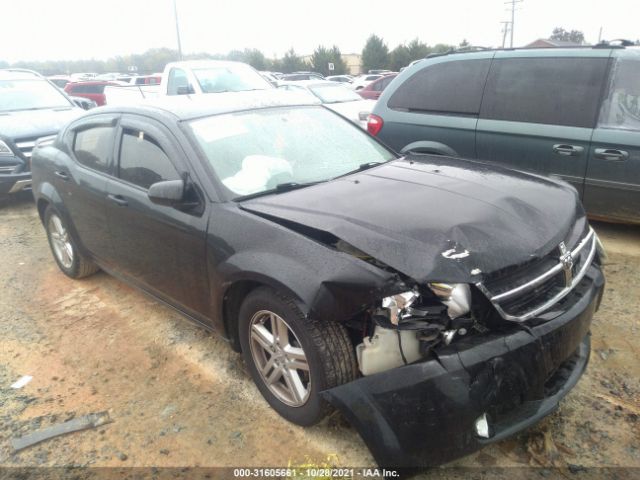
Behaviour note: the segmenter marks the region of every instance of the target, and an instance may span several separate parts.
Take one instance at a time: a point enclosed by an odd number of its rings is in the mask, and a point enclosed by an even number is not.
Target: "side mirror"
[[[71,97],[72,101],[79,107],[85,110],[88,110],[97,107],[97,103],[92,100],[81,97]]]
[[[150,186],[148,192],[148,196],[151,201],[152,202],[159,205],[170,206],[175,206],[183,201],[185,194],[185,182],[182,180],[169,180],[155,183]]]
[[[193,88],[190,84],[185,86],[181,86],[177,87],[177,95],[188,95],[193,94],[195,93]]]

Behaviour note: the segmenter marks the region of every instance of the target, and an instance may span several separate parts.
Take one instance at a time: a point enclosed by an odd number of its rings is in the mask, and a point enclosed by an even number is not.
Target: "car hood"
[[[64,126],[69,122],[85,112],[84,110],[74,107],[59,109],[27,110],[23,111],[8,112],[0,114],[0,135],[13,140],[18,139],[37,137],[55,134]]]
[[[353,121],[359,122],[360,120],[359,116],[360,112],[364,112],[371,113],[376,103],[374,100],[366,100],[357,100],[346,102],[323,104],[328,108],[348,118]]]
[[[575,189],[562,181],[472,161],[453,158],[421,155],[397,160],[356,174],[302,189],[244,201],[241,207],[309,235],[309,230],[296,227],[302,225],[337,237],[390,267],[418,281],[476,282],[486,274],[548,254],[563,241],[575,241],[571,236],[586,229],[585,215]]]

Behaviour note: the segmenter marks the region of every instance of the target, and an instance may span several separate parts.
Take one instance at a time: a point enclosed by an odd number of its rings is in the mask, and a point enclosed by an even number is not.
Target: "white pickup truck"
[[[106,105],[118,105],[138,103],[146,99],[169,95],[195,95],[235,91],[258,90],[275,88],[254,69],[245,63],[225,61],[203,60],[191,61],[173,62],[166,65],[159,85],[141,85],[109,86],[105,87]]]

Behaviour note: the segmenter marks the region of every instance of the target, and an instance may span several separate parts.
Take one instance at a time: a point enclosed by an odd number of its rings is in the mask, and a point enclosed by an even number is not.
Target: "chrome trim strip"
[[[594,239],[595,232],[591,227],[589,232],[576,248],[572,252],[572,254],[577,254],[591,241],[591,245],[588,256],[581,269],[574,277],[571,285],[565,287],[551,299],[533,310],[528,312],[524,315],[518,316],[511,315],[503,310],[496,299],[503,298],[504,294],[494,297],[492,295],[481,282],[475,284],[488,298],[501,316],[506,320],[522,322],[534,317],[552,306],[571,292],[571,291],[582,279],[591,265],[596,252],[597,243]],[[562,269],[561,264],[557,264],[559,268],[553,267],[557,273]],[[539,276],[531,282],[538,280]],[[514,292],[515,289],[506,293]],[[543,276],[548,274],[547,271]]]
[[[542,283],[547,279],[558,273],[558,272],[562,270],[562,264],[559,263],[538,277],[516,288],[495,296],[490,296],[489,300],[494,301],[499,301],[503,299],[508,298],[538,285]],[[572,252],[572,254],[575,258],[588,242],[594,236],[594,230],[590,228],[590,232],[585,237]]]
[[[33,141],[29,141],[17,142],[16,145],[19,149],[30,149],[34,147],[36,142],[34,139]]]
[[[9,191],[8,194],[13,194],[21,191],[32,186],[32,179],[27,179],[25,180],[21,180],[17,181]]]

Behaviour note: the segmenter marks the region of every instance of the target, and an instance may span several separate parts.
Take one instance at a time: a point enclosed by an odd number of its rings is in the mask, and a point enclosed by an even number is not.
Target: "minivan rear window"
[[[604,79],[607,69],[608,58],[589,58],[545,57],[543,58],[507,58],[494,60],[488,77],[480,115],[481,118],[499,120],[593,128],[595,122]]]
[[[475,115],[479,113],[482,95],[490,63],[490,59],[472,59],[446,62],[434,64],[421,69],[399,86],[388,101],[388,108],[395,109],[441,113]]]

